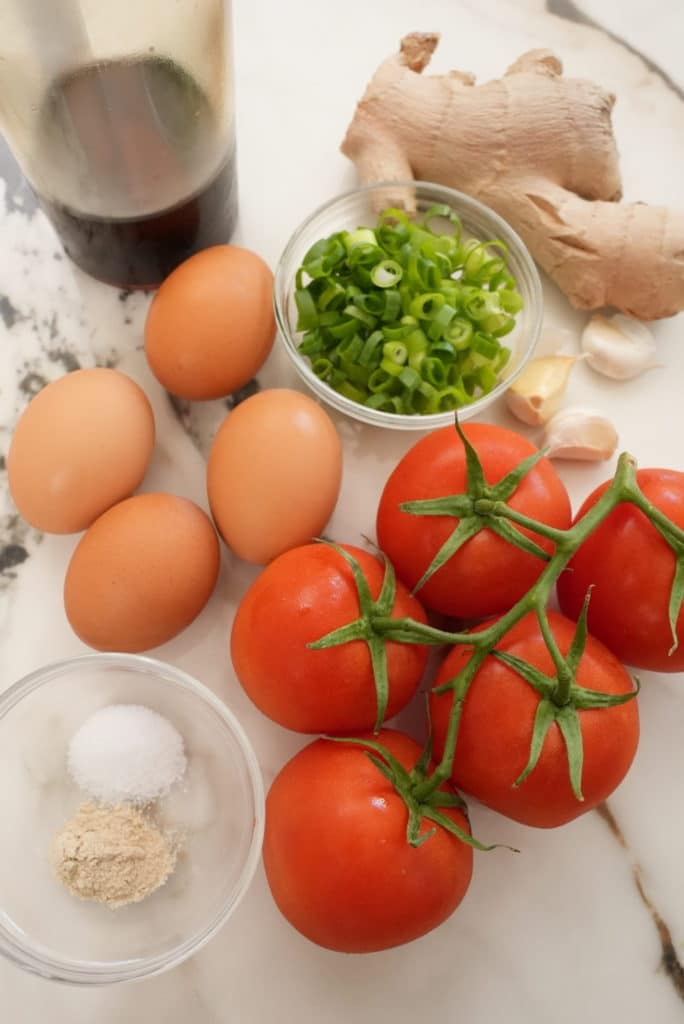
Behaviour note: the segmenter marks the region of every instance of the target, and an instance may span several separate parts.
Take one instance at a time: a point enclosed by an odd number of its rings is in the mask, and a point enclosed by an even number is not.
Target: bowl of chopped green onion
[[[542,292],[536,266],[520,238],[502,218],[478,201],[444,186],[422,182],[379,183],[350,190],[319,207],[293,232],[275,272],[274,303],[280,338],[296,369],[314,393],[336,409],[366,423],[398,429],[429,429],[452,422],[455,409],[463,420],[481,412],[508,388],[534,351],[541,328]]]

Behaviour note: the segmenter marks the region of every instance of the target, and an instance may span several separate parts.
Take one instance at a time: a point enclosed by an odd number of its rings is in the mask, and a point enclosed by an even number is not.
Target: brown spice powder
[[[166,835],[153,825],[139,809],[128,805],[108,806],[86,801],[54,839],[52,847],[53,866],[60,881],[77,897],[102,903],[114,908],[141,901],[165,882],[174,869],[177,851]]]

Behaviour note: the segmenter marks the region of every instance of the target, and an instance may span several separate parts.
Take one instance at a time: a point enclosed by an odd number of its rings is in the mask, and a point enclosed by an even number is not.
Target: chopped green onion
[[[461,231],[461,221],[459,217],[452,208],[445,204],[433,204],[425,213],[423,217],[423,225],[428,231],[435,232],[431,222],[437,218],[446,219],[456,228],[455,234],[456,240],[460,239]],[[450,238],[455,236],[446,236]]]
[[[379,317],[385,312],[385,294],[376,292],[371,292],[367,294],[361,294],[355,297],[355,303],[357,307],[372,316]]]
[[[494,359],[498,353],[500,347],[498,343],[495,339],[491,339],[485,334],[481,332],[476,332],[473,338],[472,347],[473,351],[484,356],[488,359]]]
[[[410,309],[410,313],[419,320],[424,319],[434,319],[446,302],[445,296],[440,292],[430,292],[419,295],[411,302]]]
[[[462,389],[454,386],[450,386],[444,388],[438,392],[436,399],[437,411],[452,411],[457,409],[468,403],[468,397]]]
[[[386,342],[383,347],[383,356],[387,359],[398,365],[402,365],[406,362],[408,355],[408,351],[406,346],[399,342]]]
[[[354,386],[348,381],[344,381],[338,385],[336,389],[342,395],[358,403],[363,403],[365,395],[363,390]]]
[[[326,328],[332,339],[339,340],[356,333],[359,325],[356,319],[342,319],[338,324]]]
[[[404,388],[408,392],[412,391],[421,384],[421,375],[409,366],[404,366],[399,376],[399,382]]]
[[[501,337],[513,330],[515,323],[514,317],[505,313],[492,313],[481,322],[481,329],[496,337]]]
[[[324,342],[319,331],[314,329],[305,333],[304,337],[298,348],[299,352],[306,356],[313,357],[318,355],[324,350],[325,346]]]
[[[414,332],[418,325],[416,321],[413,325],[400,323],[400,326],[387,326],[383,325],[382,332],[386,340],[404,340]]]
[[[333,366],[330,360],[326,358],[318,358],[312,362],[312,369],[315,375],[322,380],[327,380],[330,376],[333,369]]]
[[[398,224],[394,226],[387,224],[381,224],[376,231],[377,242],[389,253],[395,253],[409,240],[410,235],[408,226],[403,224]]]
[[[493,367],[496,373],[499,374],[507,364],[511,355],[511,350],[503,346],[502,346],[497,356],[493,362]]]
[[[489,364],[479,367],[477,373],[478,383],[483,392],[486,393],[491,390],[496,385],[497,377],[496,373]]]
[[[451,362],[456,357],[456,349],[452,343],[446,340],[441,340],[431,346],[431,354],[440,358],[447,363]]]
[[[402,401],[398,396],[389,396],[383,393],[377,393],[370,396],[365,400],[364,404],[369,407],[388,412],[400,414],[404,411]]]
[[[345,301],[345,290],[338,282],[332,281],[322,292],[318,299],[318,307],[323,310],[338,308]]]
[[[448,326],[443,335],[444,340],[448,341],[453,345],[455,349],[466,349],[470,344],[474,332],[472,323],[462,318],[456,318],[451,321]]]
[[[403,270],[400,264],[396,260],[390,259],[384,259],[377,263],[373,268],[370,274],[371,282],[380,288],[388,288],[392,287],[400,281],[403,275]]]
[[[362,244],[369,245],[375,247],[377,244],[375,233],[370,229],[366,228],[360,228],[355,231],[347,234],[345,241],[347,251],[349,251],[355,246]]]
[[[372,330],[375,326],[377,321],[375,317],[368,313],[364,310],[355,305],[347,305],[343,311],[347,316],[352,317],[360,322],[365,326]]]
[[[463,310],[470,319],[478,322],[483,320],[493,312],[497,311],[498,307],[498,300],[497,295],[482,291],[468,297],[464,303]]]
[[[393,226],[403,226],[408,230],[411,225],[407,213],[399,208],[394,207],[386,209],[379,214],[378,219],[378,226],[388,225]]]
[[[432,407],[434,403],[437,392],[433,386],[426,382],[422,382],[420,386],[411,393],[411,405],[414,412],[418,414],[425,414],[434,411]]]
[[[443,336],[444,332],[455,315],[456,311],[452,306],[445,302],[437,312],[432,321],[428,329],[428,336],[434,341],[438,342]]]
[[[498,291],[499,299],[502,309],[512,314],[519,312],[523,305],[522,296],[516,291],[507,288],[503,288]]]
[[[500,241],[463,240],[460,218],[447,204],[434,204],[418,219],[410,219],[404,210],[389,208],[380,213],[375,228],[363,225],[352,231],[339,231],[311,245],[295,275],[294,301],[297,314],[297,330],[303,332],[298,351],[310,360],[314,374],[349,400],[386,412],[417,415],[454,410],[493,390],[510,356],[510,349],[499,340],[511,331],[524,302],[506,265],[507,247]]]
[[[307,330],[318,326],[318,313],[315,302],[307,289],[299,289],[295,291],[295,302],[298,311],[297,330]]]
[[[358,358],[360,365],[364,367],[369,367],[375,362],[376,352],[378,357],[385,339],[382,331],[377,330],[368,336],[362,348]]]
[[[369,375],[368,384],[368,388],[370,392],[388,392],[394,385],[394,375],[388,373],[379,366]]]
[[[355,361],[359,360],[364,343],[359,334],[355,334],[350,337],[344,339],[337,345],[337,353],[341,358],[345,358],[351,361]]]
[[[396,320],[402,314],[402,305],[400,293],[394,289],[389,288],[384,291],[385,306],[381,316],[382,322],[391,322]]]
[[[421,362],[421,371],[422,375],[427,382],[437,388],[441,388],[445,386],[447,382],[447,369],[443,363],[436,357],[428,356]]]
[[[429,344],[428,340],[425,334],[422,330],[416,329],[405,339],[405,343],[408,354],[408,362],[411,367],[418,370],[422,361],[428,352]]]

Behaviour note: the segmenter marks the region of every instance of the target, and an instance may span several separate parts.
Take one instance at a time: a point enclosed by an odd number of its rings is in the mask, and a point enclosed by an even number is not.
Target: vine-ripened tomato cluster
[[[382,556],[326,541],[288,551],[263,571],[245,596],[234,621],[231,646],[236,675],[256,705],[278,723],[303,732],[326,734],[299,752],[278,774],[267,799],[264,863],[274,899],[288,920],[312,941],[339,951],[364,952],[400,944],[424,934],[451,914],[469,887],[473,848],[490,849],[471,836],[466,807],[457,788],[516,821],[545,828],[562,824],[606,800],[628,771],[638,745],[637,685],[621,662],[661,671],[684,667],[676,636],[684,626],[684,474],[668,470],[638,470],[629,454],[621,455],[614,478],[590,496],[572,521],[569,498],[551,463],[524,438],[501,427],[457,423],[422,438],[400,461],[385,485],[378,508],[377,534]],[[429,696],[429,739],[422,751],[412,739],[382,725],[412,699],[423,675],[430,645],[447,648]],[[430,625],[425,608],[471,623],[453,631]],[[547,608],[556,585],[563,615]]]

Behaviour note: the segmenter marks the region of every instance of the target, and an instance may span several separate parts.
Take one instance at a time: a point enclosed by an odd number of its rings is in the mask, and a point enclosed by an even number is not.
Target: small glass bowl
[[[379,208],[398,205],[397,198],[407,194],[414,199],[417,212],[424,212],[435,203],[449,204],[461,218],[464,234],[482,240],[500,239],[507,247],[506,263],[523,298],[524,307],[517,315],[515,329],[505,337],[504,344],[511,349],[511,356],[495,389],[457,410],[461,419],[468,419],[480,413],[504,393],[532,355],[540,334],[543,313],[541,283],[534,263],[522,240],[504,220],[488,207],[458,191],[434,183],[408,182],[382,182],[354,189],[327,202],[305,219],[290,238],[277,265],[274,283],[274,309],[280,337],[296,371],[316,395],[335,409],[367,424],[396,429],[428,430],[453,423],[455,414],[451,411],[421,415],[404,415],[371,409],[340,394],[313,373],[309,359],[299,353],[297,347],[302,335],[297,330],[297,311],[294,299],[296,275],[305,254],[314,242],[340,230],[375,225]]]
[[[260,769],[250,743],[234,715],[211,691],[182,671],[149,657],[105,652],[53,663],[23,678],[0,696],[0,780],[4,821],[0,867],[0,952],[16,965],[45,978],[83,985],[101,985],[134,980],[163,972],[190,957],[214,935],[234,911],[251,882],[260,857],[264,822],[264,796]],[[67,772],[67,750],[72,735],[93,712],[112,703],[142,704],[164,715],[183,736],[188,764],[184,780],[156,805],[155,821],[182,837],[176,868],[165,884],[141,902],[114,909],[75,897],[54,876],[49,856],[52,839],[86,799]]]

